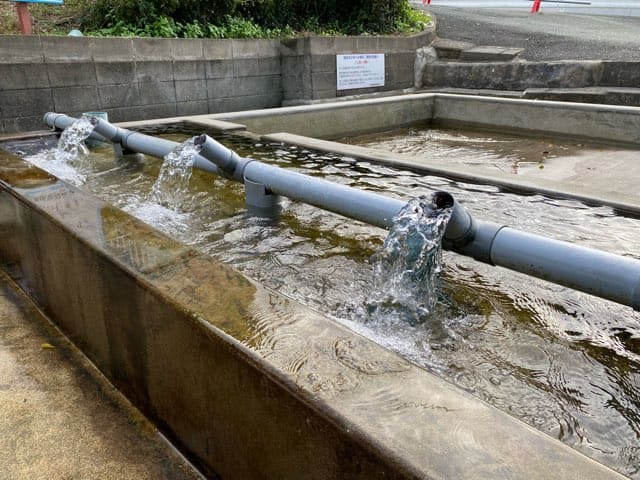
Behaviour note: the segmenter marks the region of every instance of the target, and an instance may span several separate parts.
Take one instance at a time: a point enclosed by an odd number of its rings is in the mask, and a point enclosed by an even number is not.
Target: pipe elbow
[[[476,231],[476,224],[472,216],[455,200],[453,200],[453,210],[443,238],[443,245],[445,249],[456,250],[468,244],[474,239]]]
[[[59,113],[53,112],[46,112],[43,117],[43,121],[48,125],[54,129],[59,128],[56,124],[56,120],[64,115]]]

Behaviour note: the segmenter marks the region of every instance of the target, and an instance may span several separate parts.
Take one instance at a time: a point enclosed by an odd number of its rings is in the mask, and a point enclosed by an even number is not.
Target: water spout
[[[89,152],[84,142],[93,132],[94,126],[90,119],[82,117],[67,126],[61,134],[56,147],[28,158],[32,163],[64,180],[77,185],[81,185],[86,181],[86,177],[80,172],[84,159]]]
[[[181,144],[164,156],[164,162],[162,166],[158,177],[152,188],[151,195],[151,199],[157,203],[173,210],[179,210],[184,202],[185,194],[187,193],[190,179],[192,174],[192,170],[195,160],[201,149],[201,147],[194,142],[195,136]]]
[[[433,311],[437,300],[438,275],[442,268],[442,239],[453,210],[453,198],[446,192],[436,192],[429,198],[424,196],[411,200],[397,215],[381,250],[372,257],[373,273],[373,289],[367,302],[368,313],[374,319],[380,316],[387,318],[394,317],[412,324],[420,323],[426,320]]]

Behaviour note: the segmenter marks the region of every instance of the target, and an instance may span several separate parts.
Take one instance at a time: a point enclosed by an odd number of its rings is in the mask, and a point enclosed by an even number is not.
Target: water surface
[[[100,148],[79,169],[82,187],[175,237],[230,264],[255,279],[331,317],[505,411],[627,475],[640,479],[640,314],[619,305],[448,252],[443,253],[445,265],[441,273],[441,290],[432,320],[415,326],[392,317],[369,316],[365,304],[373,286],[370,257],[381,249],[386,231],[285,199],[280,221],[247,217],[241,185],[195,170],[178,212],[157,204],[150,194],[161,167],[160,159],[115,161],[109,148]],[[330,155],[277,144],[263,144],[249,139],[216,135],[218,140],[243,155],[329,180],[407,200],[439,190],[447,190],[476,217],[539,234],[640,259],[640,220],[616,214],[612,209],[539,196],[514,195],[491,186],[468,184],[386,167],[353,158]],[[166,135],[179,142],[198,132]],[[28,155],[29,146],[10,146]]]

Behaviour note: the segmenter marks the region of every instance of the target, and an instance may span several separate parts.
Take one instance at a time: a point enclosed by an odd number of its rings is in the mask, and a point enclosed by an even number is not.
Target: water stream
[[[373,255],[371,260],[373,272],[372,289],[366,302],[369,321],[378,322],[393,320],[405,321],[412,325],[426,321],[435,308],[438,294],[438,276],[442,267],[442,238],[452,213],[452,206],[439,208],[437,201],[438,192],[429,197],[423,196],[409,201],[393,220],[393,225],[380,251]]]
[[[80,185],[86,182],[86,176],[81,173],[84,161],[89,154],[89,151],[83,142],[90,136],[93,131],[94,127],[91,123],[89,118],[81,117],[62,132],[56,146],[34,155],[29,160],[36,165],[52,173],[58,177],[75,185]]]

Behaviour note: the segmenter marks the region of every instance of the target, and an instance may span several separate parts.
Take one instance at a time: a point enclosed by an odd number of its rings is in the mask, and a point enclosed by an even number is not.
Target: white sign
[[[385,82],[385,54],[347,54],[347,55],[336,55],[337,67],[337,90],[341,90],[384,86]]]

